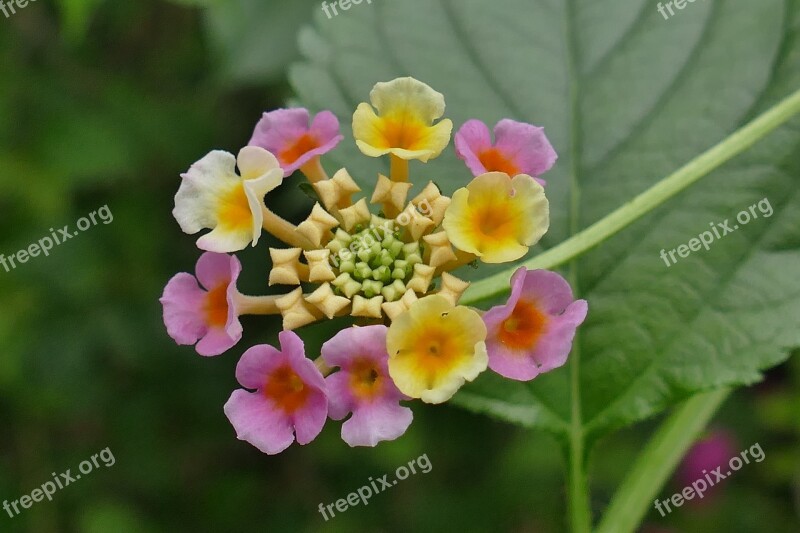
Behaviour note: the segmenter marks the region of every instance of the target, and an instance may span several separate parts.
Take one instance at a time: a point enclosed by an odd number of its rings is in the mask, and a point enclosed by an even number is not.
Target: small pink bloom
[[[715,430],[694,444],[685,455],[679,467],[676,477],[677,482],[681,487],[690,486],[698,480],[707,481],[706,474],[710,474],[712,481],[717,482],[716,475],[711,472],[719,467],[723,467],[719,470],[724,476],[729,470],[729,460],[739,454],[735,438],[731,433],[725,430]],[[716,484],[707,488],[703,496],[690,503],[690,505],[701,505],[714,500],[720,487]]]
[[[584,321],[589,307],[585,300],[574,300],[572,291],[568,283],[558,273],[542,270],[528,270],[523,267],[514,272],[511,282],[511,294],[506,304],[492,308],[483,316],[488,332],[486,343],[489,357],[489,367],[502,376],[519,381],[528,381],[539,375],[564,365],[570,352],[577,327]]]
[[[545,181],[538,178],[553,166],[558,156],[546,136],[543,128],[507,119],[500,120],[494,128],[495,142],[494,146],[487,124],[475,119],[466,122],[454,136],[457,155],[464,161],[475,176],[494,171],[505,173],[512,177],[522,173],[536,178],[544,187]]]
[[[235,345],[242,338],[242,327],[239,321],[236,306],[236,283],[241,270],[241,264],[235,256],[208,252],[202,255],[196,265],[196,277],[187,273],[178,273],[167,283],[160,301],[163,306],[163,318],[169,334],[179,345],[196,345],[196,351],[202,356],[215,356],[221,354]]]
[[[303,341],[293,331],[282,331],[279,335],[281,350],[268,345],[255,346],[246,351],[237,365],[236,378],[242,386],[255,392],[241,389],[234,391],[224,407],[224,412],[236,430],[238,439],[248,442],[266,454],[273,455],[281,452],[290,446],[295,439],[302,445],[308,444],[319,435],[327,418],[328,410],[325,381],[315,364],[305,357]]]
[[[400,400],[407,399],[397,388],[389,376],[386,343],[387,327],[382,325],[365,326],[344,329],[322,346],[321,352],[326,365],[341,369],[326,379],[329,392],[330,418],[339,421],[352,412],[352,417],[343,424],[341,433],[344,441],[351,446],[373,446],[382,441],[393,440],[404,434],[412,421],[413,415],[410,409],[399,405]]]
[[[317,114],[311,123],[308,110],[303,107],[277,110],[265,113],[257,125],[249,145],[264,148],[276,156],[287,177],[313,159],[333,150],[343,138],[340,132],[338,119],[331,111],[323,111]]]

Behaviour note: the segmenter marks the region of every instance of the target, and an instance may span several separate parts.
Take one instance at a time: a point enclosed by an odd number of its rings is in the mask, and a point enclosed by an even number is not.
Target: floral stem
[[[314,360],[314,364],[316,365],[323,377],[327,377],[329,375],[333,372],[333,368],[329,367],[324,361],[323,357],[321,356]]]
[[[301,167],[301,170],[311,184],[321,181],[328,180],[329,178],[321,163],[321,158],[317,156]]]
[[[619,488],[598,527],[595,533],[628,533],[636,530],[657,496],[658,491],[664,484],[686,452],[730,393],[730,389],[719,389],[714,391],[695,395],[675,410],[673,414],[666,419],[641,453]]]
[[[263,229],[290,246],[306,249],[314,249],[314,246],[305,238],[297,232],[297,227],[279,216],[273,212],[264,205],[262,205],[263,225]]]
[[[390,179],[395,182],[408,182],[409,178],[409,164],[408,160],[403,159],[391,153],[390,158],[391,163],[390,174]]]
[[[530,269],[551,269],[578,257],[627,227],[747,149],[800,112],[800,89],[751,122],[652,187],[591,226],[549,250],[521,264]],[[465,295],[464,303],[472,303],[499,296],[508,291],[510,278],[516,268],[511,268],[472,284]]]
[[[276,295],[272,296],[249,296],[238,293],[235,298],[236,309],[240,315],[270,315],[281,314],[275,302],[280,296]]]

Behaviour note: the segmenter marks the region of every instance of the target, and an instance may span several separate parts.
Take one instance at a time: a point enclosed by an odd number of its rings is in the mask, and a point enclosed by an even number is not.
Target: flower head
[[[589,307],[585,300],[574,300],[572,291],[568,283],[558,273],[542,270],[527,271],[523,266],[515,272],[511,281],[511,294],[506,304],[494,307],[484,314],[483,319],[488,330],[487,341],[490,369],[505,377],[522,381],[530,380],[541,374],[564,365],[570,352],[577,327],[584,321]]]
[[[255,129],[249,145],[263,148],[276,155],[287,177],[314,159],[334,149],[343,138],[340,133],[339,122],[335,115],[329,111],[323,111],[317,114],[311,122],[308,109],[303,108],[293,108],[289,109],[280,109],[265,113]]]
[[[536,178],[543,186],[546,182],[538,178],[552,167],[558,156],[546,136],[543,128],[507,119],[500,120],[494,128],[495,144],[493,144],[488,126],[483,122],[474,119],[466,122],[455,135],[456,154],[464,161],[475,176],[494,171],[500,172],[513,176],[520,174],[526,174]]]
[[[262,230],[264,196],[282,182],[283,172],[274,156],[266,150],[256,147],[245,147],[239,153],[238,158],[224,151],[213,151],[196,163],[182,176],[183,180],[176,196],[173,214],[185,233],[194,234],[204,229],[213,230],[197,240],[197,246],[203,250],[222,253],[240,251],[249,244],[256,245]],[[241,176],[235,173],[238,164]]]
[[[413,419],[411,409],[398,405],[404,397],[393,383],[388,372],[386,343],[387,327],[382,325],[346,328],[324,344],[321,351],[325,363],[331,367],[340,367],[339,371],[326,378],[329,394],[330,410],[329,417],[339,421],[352,412],[352,417],[342,425],[342,439],[351,446],[373,446],[382,441],[393,440],[405,433]]]
[[[238,439],[248,442],[263,452],[271,455],[279,453],[289,447],[294,440],[303,445],[312,441],[319,435],[327,418],[328,408],[324,378],[313,362],[305,357],[304,346],[301,339],[293,332],[284,331],[279,334],[280,351],[268,345],[255,346],[246,351],[237,365],[236,378],[244,388],[256,390],[252,393],[242,389],[234,391],[224,408],[224,412],[236,430]]]
[[[431,295],[418,300],[408,310],[394,319],[387,334],[387,346],[389,354],[389,373],[398,389],[411,398],[419,398],[428,403],[441,403],[450,399],[465,382],[474,380],[487,366],[488,361],[485,342],[486,328],[478,313],[464,306],[453,306],[445,296]]]
[[[452,244],[462,251],[474,254],[487,263],[500,263],[513,261],[524,256],[530,247],[539,241],[549,228],[549,204],[541,185],[528,175],[521,174],[509,179],[508,175],[497,172],[492,172],[476,177],[466,187],[456,191],[445,213],[443,226]]]
[[[438,157],[449,143],[453,124],[449,119],[442,120],[436,124],[433,123],[444,115],[445,107],[444,97],[429,86],[413,78],[407,77],[376,84],[370,94],[372,106],[366,103],[360,103],[353,117],[353,133],[359,148],[366,156],[377,157],[387,154],[391,154],[403,160],[419,160],[426,162],[432,158]]]
[[[216,356],[230,349],[242,338],[242,327],[238,319],[236,300],[238,293],[236,285],[241,269],[241,264],[235,256],[205,252],[196,263],[196,277],[187,273],[178,273],[167,283],[160,301],[163,306],[163,318],[169,335],[180,345],[196,345],[197,352],[204,356]]]

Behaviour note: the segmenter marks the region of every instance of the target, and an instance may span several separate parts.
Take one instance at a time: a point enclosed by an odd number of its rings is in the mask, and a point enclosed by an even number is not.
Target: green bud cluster
[[[339,276],[332,282],[335,292],[350,298],[358,294],[370,299],[381,294],[386,302],[399,300],[406,291],[406,285],[413,275],[414,264],[422,263],[422,249],[419,243],[404,243],[400,238],[400,233],[391,221],[384,221],[381,226],[372,225],[368,229],[358,225],[352,235],[339,228],[327,246],[331,253],[331,261]]]

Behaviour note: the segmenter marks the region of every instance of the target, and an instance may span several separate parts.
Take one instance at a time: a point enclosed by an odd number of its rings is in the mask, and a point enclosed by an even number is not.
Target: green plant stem
[[[556,246],[522,264],[529,269],[551,269],[576,258],[617,233],[664,203],[731,159],[740,154],[774,130],[786,122],[800,111],[800,89],[712,148],[591,226]],[[469,304],[499,296],[508,291],[510,278],[516,268],[511,268],[472,284],[462,299],[462,303]]]
[[[620,486],[595,533],[626,533],[635,531],[649,509],[654,503],[657,494],[686,452],[730,393],[730,389],[720,389],[712,392],[695,395],[680,406],[665,421],[638,457],[633,466]]]

